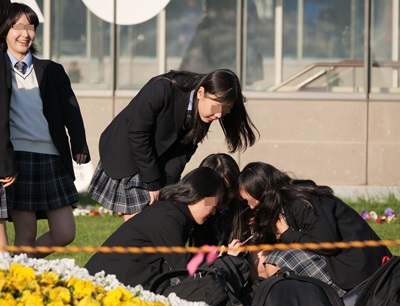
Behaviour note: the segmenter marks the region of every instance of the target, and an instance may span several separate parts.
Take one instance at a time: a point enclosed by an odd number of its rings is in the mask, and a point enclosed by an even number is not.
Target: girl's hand
[[[238,256],[241,252],[237,249],[243,246],[243,242],[242,244],[238,239],[234,239],[228,246],[228,250],[227,252],[228,254],[234,256]]]
[[[85,162],[87,157],[87,155],[83,153],[78,153],[75,157],[76,163],[79,165]]]
[[[149,205],[151,205],[156,201],[158,200],[160,191],[158,190],[154,191],[149,191],[150,196],[150,200]]]
[[[3,187],[5,188],[13,184],[15,181],[18,175],[19,174],[15,174],[15,175],[9,177],[1,178],[0,177],[0,182],[3,183]]]
[[[280,213],[279,218],[276,224],[277,229],[276,238],[279,239],[280,239],[282,233],[284,233],[289,227],[285,219],[283,214],[281,214]]]

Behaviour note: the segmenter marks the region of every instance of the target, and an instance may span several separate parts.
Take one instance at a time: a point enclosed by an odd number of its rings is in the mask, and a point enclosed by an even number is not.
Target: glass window
[[[118,54],[117,61],[118,64],[117,69],[117,89],[139,89],[152,77],[158,73],[157,48],[157,17],[153,18],[140,24],[125,26],[117,26],[117,32],[118,41],[117,50]]]
[[[262,12],[269,12],[261,14],[261,22],[269,27],[268,31],[278,33],[282,32],[282,61],[279,63],[279,54],[269,52],[264,54],[264,72],[269,78],[265,78],[265,86],[272,91],[334,91],[357,92],[363,90],[364,73],[363,68],[364,10],[364,0],[312,0],[286,1],[256,0],[257,7],[263,7]],[[276,12],[282,11],[281,25]],[[276,47],[272,37],[268,39],[268,43]],[[275,73],[273,81],[270,77]],[[276,73],[279,68],[281,73]]]
[[[399,87],[399,55],[399,40],[400,36],[399,19],[399,8],[397,0],[390,1],[384,1],[382,2],[374,1],[373,12],[371,43],[373,64],[371,82],[371,92],[400,92]]]
[[[112,63],[110,59],[110,24],[93,15],[80,0],[72,0],[64,1],[56,0],[51,2],[51,55],[52,59],[62,64],[69,76],[72,83],[76,83],[75,87],[86,89],[110,89],[112,82]]]
[[[138,24],[117,26],[117,89],[138,89],[150,78],[159,73],[159,51],[165,47],[157,45],[159,35],[166,35],[166,69],[184,69],[203,73],[220,68],[228,68],[238,73],[245,90],[266,91],[363,92],[365,87],[364,58],[364,0],[191,0],[171,0],[166,7],[166,33],[159,33],[158,23],[164,15],[159,15]],[[74,86],[83,89],[111,89],[113,83],[112,36],[113,26],[90,12],[81,0],[51,0],[50,47],[51,58],[64,66]],[[399,91],[399,9],[397,0],[388,1],[372,1],[372,27],[371,40],[373,65],[371,77],[373,91]],[[37,44],[40,56],[43,56],[43,25],[37,31]],[[37,0],[39,7],[43,12],[44,0]],[[243,20],[243,24],[237,25],[238,20]],[[280,37],[283,43],[279,47]]]
[[[171,69],[182,69],[202,73],[206,73],[219,68],[225,68],[236,71],[236,25],[237,5],[236,0],[208,0],[204,1],[188,0],[175,0],[170,3],[167,8],[167,66]]]

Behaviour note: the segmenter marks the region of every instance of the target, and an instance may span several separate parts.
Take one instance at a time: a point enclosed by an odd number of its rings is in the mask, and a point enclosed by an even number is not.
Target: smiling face
[[[240,195],[242,199],[247,201],[247,203],[250,208],[250,209],[254,209],[260,202],[252,197],[252,196],[248,194],[244,188],[241,188],[240,191]]]
[[[231,107],[223,104],[226,104],[216,101],[217,97],[216,95],[208,94],[205,93],[204,87],[201,86],[197,92],[198,104],[198,109],[199,115],[202,121],[206,123],[210,123],[221,118],[226,115],[230,112]]]
[[[16,58],[21,61],[28,53],[30,48],[34,42],[35,36],[35,31],[34,27],[28,20],[25,14],[22,14],[21,16],[15,24],[9,31],[6,38],[6,41],[9,52]]]
[[[194,204],[188,205],[188,207],[195,222],[200,225],[204,223],[207,219],[209,217],[215,214],[217,205],[218,203],[218,198],[216,197],[207,197],[195,203]]]

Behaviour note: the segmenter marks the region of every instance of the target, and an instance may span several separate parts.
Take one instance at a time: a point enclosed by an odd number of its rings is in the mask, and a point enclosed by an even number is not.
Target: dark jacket
[[[285,210],[285,214],[289,229],[281,235],[281,241],[285,243],[330,242],[376,240],[381,240],[363,218],[352,208],[336,197],[333,198],[324,196],[319,197],[313,196],[311,201],[314,208],[304,208],[303,204],[294,202],[290,209]],[[326,256],[329,272],[335,284],[345,290],[351,289],[370,276],[380,267],[384,256],[392,256],[388,248],[384,247],[347,248],[345,249],[329,249],[311,250],[315,253]]]
[[[139,173],[141,181],[150,183],[149,190],[156,190],[165,185],[166,176],[170,177],[170,183],[174,183],[179,180],[185,166],[197,148],[197,145],[184,145],[180,143],[184,134],[182,129],[186,116],[190,92],[180,92],[173,88],[169,80],[155,77],[150,80],[131,101],[126,108],[119,113],[101,135],[99,146],[101,162],[106,174],[112,178],[119,179],[132,176]],[[170,72],[167,76],[173,76]]]
[[[16,166],[14,152],[12,144],[10,140],[9,118],[10,96],[10,92],[11,86],[10,75],[6,72],[10,70],[6,66],[10,66],[8,57],[4,53],[0,53],[0,177],[6,177],[14,175],[18,172]]]
[[[43,104],[43,113],[48,123],[49,129],[53,142],[59,153],[67,172],[75,179],[72,161],[72,157],[79,153],[83,153],[87,155],[85,163],[90,162],[90,156],[85,134],[84,124],[76,97],[71,87],[70,81],[62,65],[49,60],[40,60],[33,56],[33,64],[35,73],[39,86],[41,97]],[[7,82],[6,86],[11,89],[11,72],[8,55],[6,57]],[[8,122],[9,102],[6,110],[7,114],[0,113],[1,122],[2,124],[5,117]],[[15,164],[14,154],[9,153],[7,158],[10,159],[9,164]],[[4,86],[1,81],[0,86]],[[2,129],[1,134],[5,133]],[[4,155],[1,155],[2,160]],[[2,139],[1,142],[6,141]],[[9,139],[9,135],[6,139]]]
[[[141,247],[152,246],[177,246],[184,247],[192,230],[193,224],[190,212],[187,206],[183,204],[179,204],[168,201],[159,201],[150,206],[125,222],[104,242],[103,246]],[[104,270],[106,274],[115,274],[118,280],[126,285],[134,286],[141,284],[145,289],[149,286],[152,279],[163,271],[184,268],[192,256],[190,253],[172,253],[130,253],[126,254],[118,253],[97,253],[91,257],[85,267],[91,275]]]

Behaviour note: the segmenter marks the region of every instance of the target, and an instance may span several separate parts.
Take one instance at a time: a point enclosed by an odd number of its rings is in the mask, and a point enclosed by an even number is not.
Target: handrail
[[[279,84],[269,88],[268,91],[275,91],[307,73],[308,72],[315,68],[322,67],[328,68],[326,70],[322,71],[316,73],[316,75],[309,78],[305,81],[300,84],[303,84],[295,87],[300,88],[318,78],[327,73],[328,70],[332,71],[338,68],[355,68],[364,67],[364,62],[361,60],[344,60],[339,62],[321,62],[312,64],[307,66],[290,77],[283,81]],[[373,67],[383,67],[400,68],[400,61],[374,61],[372,64]]]

